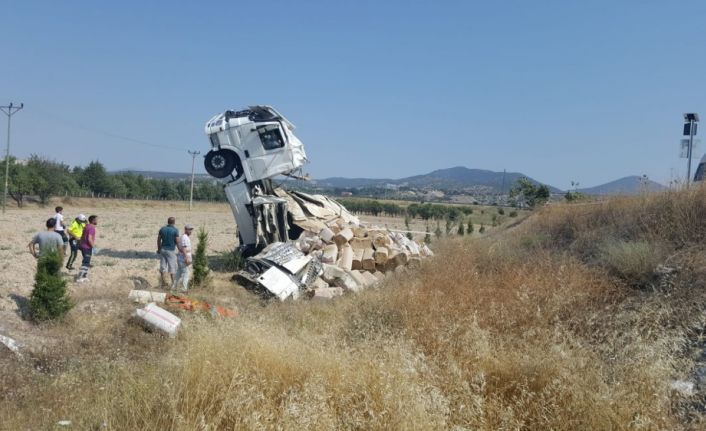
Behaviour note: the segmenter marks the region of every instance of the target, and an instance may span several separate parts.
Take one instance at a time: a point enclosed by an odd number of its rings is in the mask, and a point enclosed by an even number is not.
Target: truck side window
[[[284,141],[280,131],[279,126],[275,124],[259,126],[258,125],[257,129],[261,142],[265,150],[271,150],[278,149],[284,147]]]

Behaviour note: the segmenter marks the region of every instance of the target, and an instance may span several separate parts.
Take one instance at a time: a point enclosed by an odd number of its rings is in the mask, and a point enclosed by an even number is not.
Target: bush
[[[29,305],[30,317],[36,321],[44,321],[63,317],[72,307],[73,305],[67,295],[66,288],[66,281],[61,276],[59,272],[62,265],[62,258],[57,250],[42,253],[38,261],[34,288],[30,298]]]
[[[505,213],[504,209],[500,207],[499,209],[498,207],[498,214],[502,215],[506,214]]]
[[[661,258],[659,251],[654,245],[644,241],[616,241],[614,242],[608,242],[602,245],[599,250],[599,255],[600,263],[608,269],[615,275],[621,278],[633,286],[644,286],[654,279],[655,269],[660,262]]]
[[[228,272],[235,272],[244,269],[245,259],[242,255],[238,249],[233,251],[227,251],[222,253],[220,259],[220,270]]]
[[[198,232],[198,244],[194,253],[192,286],[203,286],[208,283],[210,270],[208,264],[208,259],[206,255],[206,251],[208,244],[208,233],[202,226]]]
[[[516,217],[517,215],[517,211],[514,210],[512,211],[508,214],[510,218],[511,217]]]

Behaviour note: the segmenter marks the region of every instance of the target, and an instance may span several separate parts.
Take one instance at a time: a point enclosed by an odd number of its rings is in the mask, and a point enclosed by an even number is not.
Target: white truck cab
[[[232,174],[236,180],[243,175],[248,183],[289,173],[301,167],[307,160],[302,142],[292,133],[296,127],[272,107],[257,105],[241,111],[227,111],[214,117],[206,123],[205,130],[211,144],[211,149],[205,156],[205,169],[211,175],[217,178],[225,178]]]

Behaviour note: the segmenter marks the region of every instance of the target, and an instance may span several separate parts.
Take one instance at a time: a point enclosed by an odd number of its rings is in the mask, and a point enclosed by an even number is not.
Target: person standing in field
[[[70,254],[66,266],[66,270],[72,270],[74,261],[76,259],[79,248],[79,243],[82,237],[84,227],[88,221],[84,214],[79,214],[71,224],[67,230],[69,238]]]
[[[88,217],[88,224],[84,227],[79,244],[79,248],[82,254],[82,262],[76,281],[79,282],[83,282],[88,281],[87,275],[90,267],[93,250],[95,246],[96,236],[96,227],[98,223],[97,215],[92,215]]]
[[[63,213],[63,207],[57,206],[55,208],[55,212],[54,219],[56,220],[55,231],[57,233],[61,236],[63,243],[64,254],[65,253],[67,242],[68,244],[68,238],[65,232],[65,227]]]
[[[172,289],[177,289],[180,282],[182,286],[180,290],[183,292],[188,292],[188,286],[190,273],[189,268],[192,262],[192,248],[190,236],[194,228],[192,224],[186,224],[184,228],[184,234],[179,237],[178,247],[179,245],[179,253],[177,257],[177,265],[178,265],[176,277]]]
[[[160,257],[160,287],[167,288],[174,286],[175,280],[175,276],[177,269],[177,247],[181,252],[181,248],[178,242],[179,234],[178,230],[175,226],[175,217],[169,217],[166,225],[159,229],[157,240],[157,252]],[[167,272],[171,278],[168,282],[166,279]]]
[[[36,234],[29,243],[28,246],[30,253],[36,258],[51,250],[58,250],[63,260],[64,255],[63,242],[62,238],[55,230],[56,222],[56,218],[50,218],[45,222],[46,230]],[[39,248],[38,252],[35,245]]]

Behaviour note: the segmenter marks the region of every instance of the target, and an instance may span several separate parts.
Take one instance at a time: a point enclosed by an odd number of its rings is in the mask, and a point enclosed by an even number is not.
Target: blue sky
[[[0,1],[0,28],[5,37],[0,47],[0,103],[25,102],[25,109],[13,117],[12,153],[20,158],[36,153],[77,166],[98,159],[112,170],[125,168],[189,172],[192,163],[186,149],[209,150],[202,126],[214,114],[255,104],[272,104],[295,124],[311,161],[305,170],[317,179],[331,176],[399,178],[454,166],[522,172],[540,181],[565,189],[574,181],[588,187],[628,175],[645,175],[663,183],[685,174],[686,162],[678,155],[683,112],[699,112],[706,119],[706,2],[620,1],[395,2],[391,1],[147,2]],[[0,142],[5,145],[6,121],[0,116]]]

